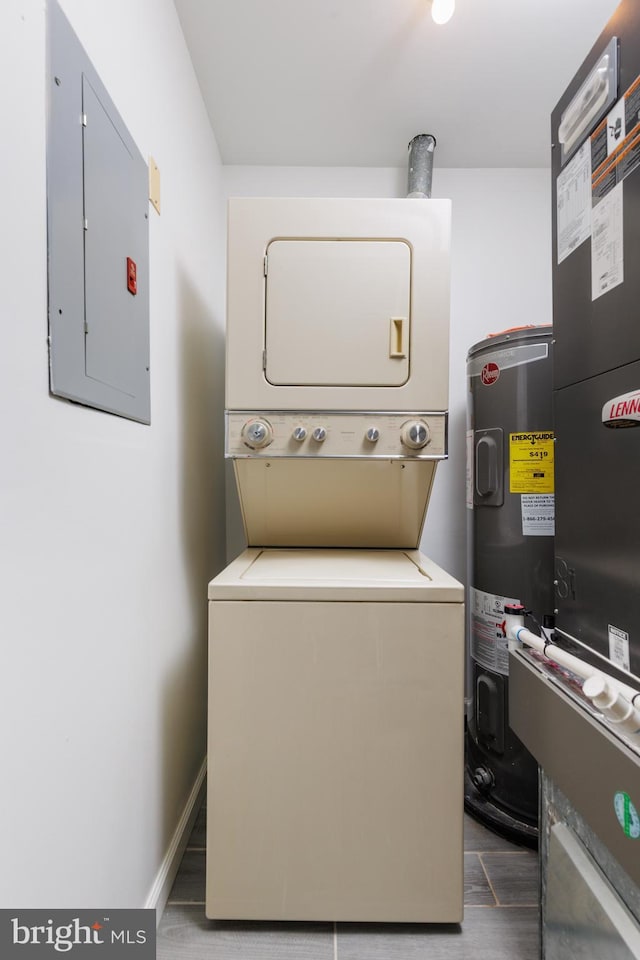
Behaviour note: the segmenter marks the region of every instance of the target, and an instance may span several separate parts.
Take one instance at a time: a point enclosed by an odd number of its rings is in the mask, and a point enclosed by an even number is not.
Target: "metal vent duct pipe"
[[[432,189],[433,160],[436,143],[435,137],[429,134],[421,134],[414,137],[408,145],[409,153],[408,186],[407,198],[430,198]]]

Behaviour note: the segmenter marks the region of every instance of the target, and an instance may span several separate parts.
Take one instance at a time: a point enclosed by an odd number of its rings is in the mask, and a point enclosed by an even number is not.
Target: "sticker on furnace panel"
[[[590,147],[592,178],[592,196],[594,206],[640,166],[640,76],[638,76],[590,136]]]
[[[550,431],[535,431],[533,432],[509,433],[510,494],[554,494],[554,433]]]
[[[520,600],[470,588],[471,637],[470,652],[472,658],[481,666],[496,673],[507,676],[509,672],[508,647],[504,610],[505,604],[519,604]]]
[[[632,839],[636,839],[640,838],[640,819],[637,810],[628,793],[624,791],[618,791],[614,796],[614,807],[617,819],[626,837]]]
[[[630,670],[630,652],[629,633],[613,625],[608,624],[609,658],[613,663],[629,672]]]
[[[591,151],[585,142],[557,178],[556,187],[557,263],[561,263],[591,235],[592,183],[592,172]]]
[[[624,213],[623,196],[623,184],[619,183],[600,202],[593,210],[591,256],[592,301],[624,282],[624,241],[623,218]]]

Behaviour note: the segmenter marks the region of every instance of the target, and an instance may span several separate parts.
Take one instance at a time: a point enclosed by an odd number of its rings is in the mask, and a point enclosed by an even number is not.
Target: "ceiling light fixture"
[[[434,22],[438,24],[446,24],[451,18],[455,9],[455,0],[431,0],[431,11]]]

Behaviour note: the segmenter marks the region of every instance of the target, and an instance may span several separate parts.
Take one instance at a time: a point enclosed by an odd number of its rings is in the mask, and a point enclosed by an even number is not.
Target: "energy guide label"
[[[554,433],[549,431],[535,431],[509,434],[510,494],[554,494]]]
[[[508,645],[504,609],[505,604],[520,604],[519,600],[489,593],[471,588],[470,592],[471,620],[471,656],[479,665],[496,673],[504,675],[509,674],[508,655]]]

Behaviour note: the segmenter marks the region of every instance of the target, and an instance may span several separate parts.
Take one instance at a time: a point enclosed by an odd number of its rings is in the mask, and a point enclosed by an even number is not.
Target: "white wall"
[[[547,323],[551,321],[551,262],[550,171],[539,169],[438,169],[437,152],[432,196],[453,199],[449,460],[438,467],[421,549],[462,581],[466,580],[465,440],[466,402],[466,355],[469,347],[489,334],[515,325]],[[389,168],[327,168],[226,166],[223,173],[226,196],[405,196],[407,171]],[[233,542],[231,553],[237,550],[237,540]]]
[[[62,5],[144,156],[154,155],[162,176],[162,216],[150,209],[152,426],[145,426],[48,396],[46,343],[45,13],[43,0],[5,0],[0,6],[0,50],[5,80],[0,98],[3,144],[0,156],[0,627],[1,794],[0,803],[0,907],[143,906],[147,900],[205,755],[206,665],[206,583],[224,562],[224,483],[222,460],[224,241],[220,159],[171,0],[63,0]]]

